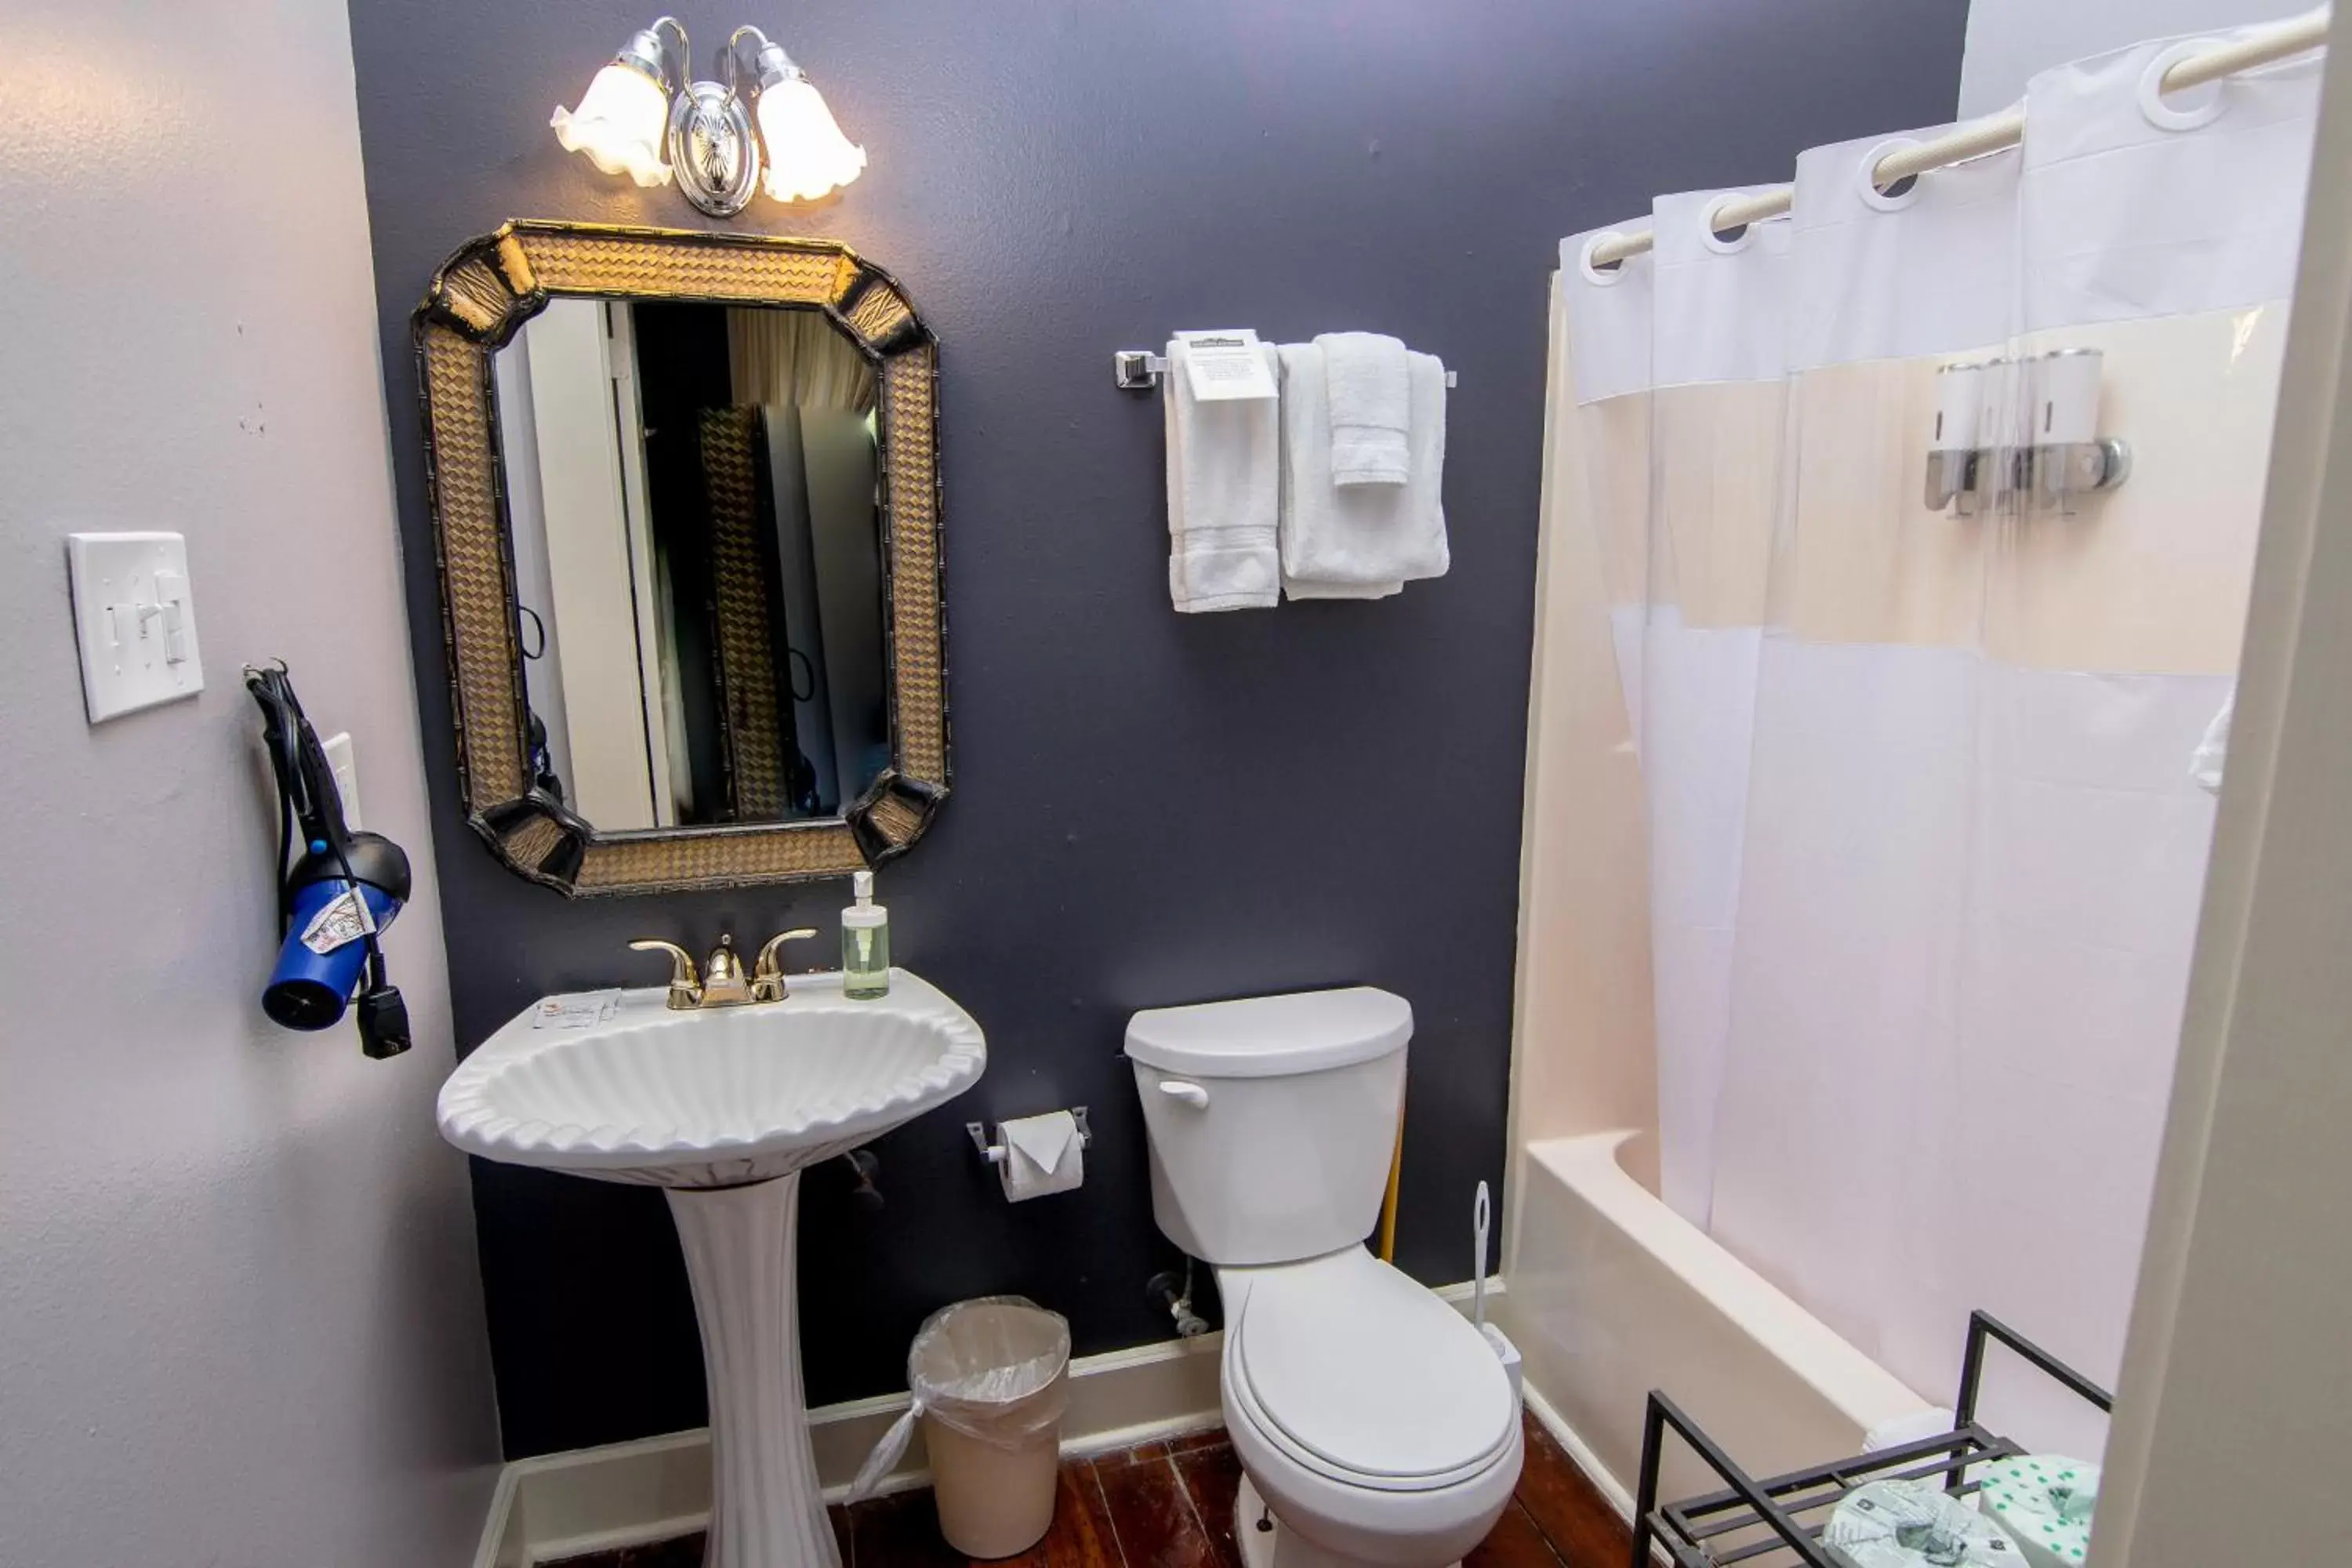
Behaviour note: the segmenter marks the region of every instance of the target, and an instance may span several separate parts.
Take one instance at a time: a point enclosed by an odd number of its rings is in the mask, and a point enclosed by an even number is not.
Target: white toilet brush
[[[1521,1357],[1516,1347],[1499,1327],[1486,1322],[1486,1297],[1491,1202],[1487,1184],[1482,1181],[1477,1186],[1474,1202],[1474,1236],[1475,1253],[1473,1274],[1473,1324],[1488,1343],[1507,1373],[1515,1403],[1521,1395]]]
[[[1488,1184],[1482,1180],[1477,1185],[1474,1204],[1474,1223],[1475,1254],[1473,1276],[1473,1323],[1483,1331],[1486,1322],[1485,1302],[1487,1265],[1490,1215],[1490,1201]]]

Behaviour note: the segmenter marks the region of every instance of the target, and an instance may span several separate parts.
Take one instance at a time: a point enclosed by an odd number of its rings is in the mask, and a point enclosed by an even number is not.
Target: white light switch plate
[[[76,533],[68,536],[68,563],[88,719],[93,724],[140,710],[196,694],[204,685],[184,538],[176,532]]]

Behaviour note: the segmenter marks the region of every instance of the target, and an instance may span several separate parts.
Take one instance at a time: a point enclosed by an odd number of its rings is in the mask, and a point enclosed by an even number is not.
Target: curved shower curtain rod
[[[2328,35],[2330,9],[2325,6],[2231,43],[2179,61],[2163,75],[2161,91],[2185,91],[2324,46]],[[1873,169],[1873,182],[1883,189],[1942,167],[2018,145],[2025,131],[2025,111],[2021,104],[1995,115],[1961,125],[1943,136],[1889,153]],[[1718,232],[1733,232],[1749,224],[1784,216],[1791,210],[1792,186],[1781,185],[1725,202],[1714,210],[1713,224]],[[1653,249],[1654,233],[1647,228],[1615,235],[1592,247],[1588,263],[1596,268],[1612,266]]]

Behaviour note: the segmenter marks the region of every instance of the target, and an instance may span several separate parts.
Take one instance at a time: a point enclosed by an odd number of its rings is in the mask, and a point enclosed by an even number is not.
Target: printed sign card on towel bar
[[[1251,329],[1214,331],[1180,331],[1174,336],[1187,346],[1185,358],[1190,388],[1196,401],[1271,399],[1276,396],[1276,384],[1256,333]]]

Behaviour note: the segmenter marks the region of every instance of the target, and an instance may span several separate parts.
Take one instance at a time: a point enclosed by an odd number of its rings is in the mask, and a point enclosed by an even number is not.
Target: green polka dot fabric
[[[2099,1485],[2099,1467],[2060,1456],[2027,1456],[1993,1463],[1976,1472],[1983,1482],[1978,1496],[1978,1509],[2010,1531],[2022,1558],[2021,1568],[2079,1568],[2085,1561]]]

